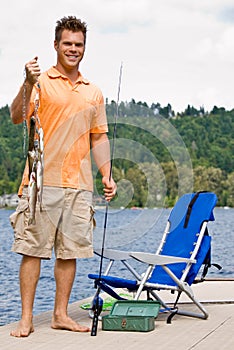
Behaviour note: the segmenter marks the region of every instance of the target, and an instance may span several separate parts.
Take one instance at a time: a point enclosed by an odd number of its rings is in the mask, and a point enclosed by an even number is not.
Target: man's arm
[[[95,134],[91,134],[91,143],[93,156],[96,164],[102,176],[102,182],[104,186],[104,190],[105,198],[108,202],[109,201],[115,196],[117,187],[112,177],[110,177],[110,146],[108,138],[106,134],[106,133],[97,134],[93,133]]]
[[[40,74],[40,68],[37,62],[37,57],[34,58],[34,59],[30,61],[25,65],[26,77],[23,85],[20,89],[17,95],[13,101],[11,107],[10,106],[11,116],[12,121],[14,124],[18,124],[22,122],[24,117],[23,114],[23,104],[26,104],[24,105],[25,111],[25,115],[26,117],[29,111],[30,101],[30,99],[34,84],[36,83],[38,78]]]

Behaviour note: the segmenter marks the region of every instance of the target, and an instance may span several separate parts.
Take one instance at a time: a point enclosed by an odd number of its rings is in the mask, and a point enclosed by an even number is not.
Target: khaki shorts
[[[93,257],[93,238],[94,216],[94,210],[92,204],[92,193],[88,191],[82,191],[69,188],[47,187],[43,187],[42,206],[41,211],[38,202],[36,210],[36,224],[28,224],[29,216],[28,189],[25,187],[16,211],[10,217],[10,221],[14,231],[14,243],[12,249],[15,252],[25,255],[44,258],[47,259],[51,258],[53,247],[56,258],[66,259],[83,258]]]

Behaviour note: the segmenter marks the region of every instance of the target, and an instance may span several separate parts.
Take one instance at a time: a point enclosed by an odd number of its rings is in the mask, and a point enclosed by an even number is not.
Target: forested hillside
[[[25,161],[23,153],[23,125],[13,125],[10,117],[9,108],[10,107],[6,106],[0,109],[0,170],[0,195],[6,193],[16,193],[20,182],[23,169]]]
[[[151,206],[160,205],[160,197],[164,196],[164,205],[173,205],[180,191],[187,191],[192,185],[194,190],[205,190],[214,191],[218,196],[220,206],[234,206],[234,157],[233,136],[234,110],[230,111],[215,106],[211,112],[205,112],[202,107],[198,110],[191,106],[187,107],[183,113],[175,114],[169,104],[163,108],[159,103],[149,106],[145,103],[132,101],[130,102],[121,102],[119,106],[119,113],[117,124],[113,170],[115,178],[119,183],[119,196],[116,200],[116,205],[139,206]],[[13,125],[10,118],[8,105],[0,110],[0,194],[16,192],[19,185],[25,161],[23,149],[23,125]],[[107,102],[106,107],[109,125],[109,138],[112,139],[114,122],[116,121],[116,102]],[[95,191],[101,193],[101,184],[100,177],[94,167]]]

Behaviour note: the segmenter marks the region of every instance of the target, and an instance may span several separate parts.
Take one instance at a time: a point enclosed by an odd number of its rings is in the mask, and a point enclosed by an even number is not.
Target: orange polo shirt
[[[99,88],[82,77],[80,73],[74,86],[67,77],[61,74],[54,66],[47,71],[41,74],[39,78],[40,90],[40,102],[38,112],[39,119],[44,132],[44,176],[43,180],[44,186],[67,187],[86,190],[93,191],[93,182],[90,153],[90,133],[106,133],[108,130],[103,96]],[[22,194],[22,187],[28,184],[28,165],[26,164],[20,189],[18,194]],[[30,116],[34,113],[34,102],[36,91],[35,87],[32,94],[30,106],[30,110],[27,118],[29,123]]]

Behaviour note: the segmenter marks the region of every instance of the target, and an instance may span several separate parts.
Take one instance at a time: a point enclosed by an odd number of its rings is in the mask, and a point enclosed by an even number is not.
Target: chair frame
[[[161,254],[164,244],[170,231],[170,221],[168,220],[159,246],[155,254],[142,252],[131,252],[109,249],[95,250],[96,254],[110,261],[103,275],[101,276],[108,276],[115,261],[120,261],[131,273],[135,278],[137,282],[136,286],[136,290],[130,290],[135,293],[134,301],[140,298],[143,291],[147,291],[147,299],[154,299],[158,301],[165,310],[162,310],[170,313],[167,322],[170,323],[175,314],[199,318],[204,319],[208,319],[208,313],[200,301],[196,298],[190,285],[185,281],[192,265],[196,263],[196,257],[202,242],[209,220],[203,220],[200,230],[197,234],[198,238],[196,242],[190,258],[171,256]],[[176,285],[169,285],[153,283],[148,281],[155,267],[156,266],[161,266],[164,271],[169,275]],[[185,293],[192,303],[196,306],[200,313],[188,310],[184,310],[177,306],[182,293]],[[96,297],[101,290],[107,289],[107,293],[119,300],[123,299],[110,287],[101,281],[101,279],[96,279],[95,284],[98,288],[95,295]],[[166,303],[156,292],[160,290],[167,290],[178,293],[175,301],[171,307],[171,303]],[[142,276],[133,268],[129,262],[132,258],[148,265],[147,269]],[[175,263],[186,263],[182,276],[180,279],[170,270],[170,265]]]
[[[193,291],[191,287],[185,280],[192,264],[196,263],[196,256],[205,232],[207,225],[206,220],[202,225],[202,226],[196,246],[190,258],[188,259],[162,255],[159,255],[163,244],[163,242],[169,232],[168,227],[169,229],[168,222],[167,227],[164,233],[161,243],[156,254],[143,253],[139,252],[130,252],[129,255],[135,259],[141,262],[149,264],[149,265],[142,279],[141,280],[136,293],[135,300],[139,299],[142,292],[146,287],[150,293],[155,299],[159,301],[162,306],[168,311],[174,314],[176,314],[204,319],[208,319],[208,313],[204,307],[201,302],[194,297]],[[177,286],[169,286],[160,284],[156,284],[147,282],[148,279],[152,271],[156,265],[161,266],[164,270],[175,282]],[[181,310],[176,306],[183,291],[189,298],[198,308],[202,313],[197,313]],[[159,290],[161,289],[173,291],[178,291],[178,296],[172,308],[161,299],[154,290]],[[179,263],[184,261],[187,265],[183,273],[182,277],[178,279],[168,266],[172,263]]]

